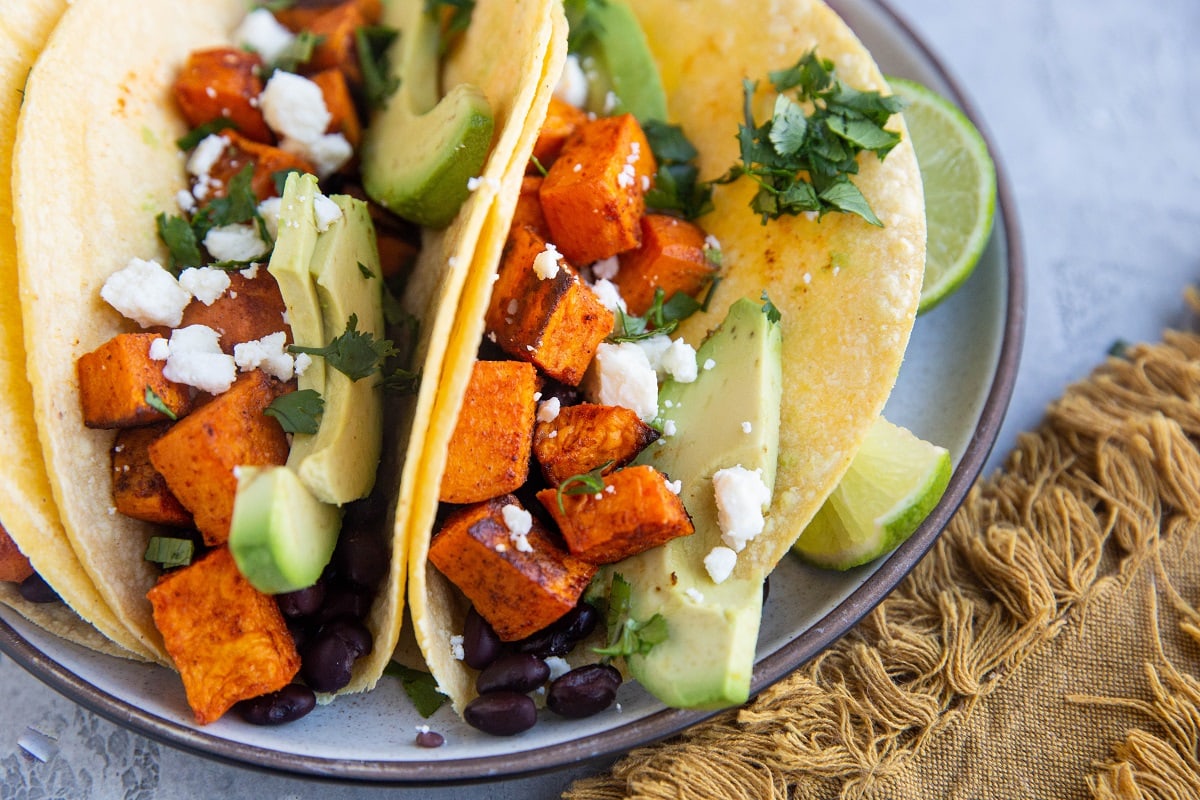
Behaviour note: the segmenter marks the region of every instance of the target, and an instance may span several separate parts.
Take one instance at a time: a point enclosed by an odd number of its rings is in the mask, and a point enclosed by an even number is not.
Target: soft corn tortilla
[[[173,142],[187,130],[171,96],[171,83],[190,51],[228,43],[230,32],[248,9],[244,0],[162,0],[148,5],[136,0],[75,0],[29,79],[14,162],[17,234],[28,365],[42,450],[66,534],[100,593],[138,643],[164,661],[166,657],[146,596],[159,572],[142,558],[152,526],[112,513],[109,465],[112,432],[85,429],[80,412],[75,360],[128,327],[99,297],[100,286],[132,257],[165,257],[155,232],[154,215],[174,208],[175,194],[187,185],[183,158]],[[484,220],[499,196],[500,182],[474,193],[450,228],[427,236],[419,270],[403,301],[422,323],[415,363],[425,376],[419,396],[399,405],[378,479],[398,488],[387,524],[394,534],[389,577],[367,620],[375,639],[372,654],[358,660],[348,692],[373,687],[397,644],[403,612],[408,518],[423,489],[417,475],[455,305]],[[552,16],[550,0],[518,2],[483,0],[475,15],[488,20],[497,39],[509,43],[505,61],[492,70],[469,72],[495,105],[496,129],[487,175],[501,177],[527,124],[533,93],[523,89],[543,68]]]
[[[694,346],[719,324],[730,304],[739,297],[759,298],[764,289],[782,313],[784,395],[781,410],[780,455],[775,494],[765,530],[740,553],[734,576],[760,580],[777,564],[836,485],[891,392],[915,317],[925,261],[924,195],[914,152],[906,137],[883,161],[865,155],[855,181],[885,225],[880,229],[848,214],[829,214],[823,219],[785,218],[763,225],[748,205],[756,187],[747,179],[715,188],[715,211],[698,222],[722,244],[724,269],[713,308],[688,320],[679,331]],[[739,157],[736,133],[743,118],[743,78],[766,82],[767,72],[790,66],[811,49],[834,61],[843,79],[855,88],[886,90],[886,83],[870,55],[840,18],[819,0],[630,0],[660,68],[672,123],[679,124],[700,152],[701,176],[711,179],[725,172]],[[428,514],[413,516],[409,600],[430,668],[459,711],[474,694],[472,673],[450,654],[448,636],[461,632],[467,602],[426,560],[432,520]],[[509,217],[493,216],[493,247],[479,247],[460,310],[457,334],[446,357],[439,410],[426,441],[428,452],[422,478],[430,487],[439,485],[449,441],[477,347]],[[756,99],[758,120],[768,117],[773,99],[763,90]],[[688,542],[689,552],[705,552],[720,541]],[[897,116],[892,124],[903,132],[903,121]]]
[[[17,268],[11,180],[11,161],[26,77],[68,4],[65,0],[16,0],[7,4],[0,25],[0,90],[0,211],[0,351],[0,391],[5,399],[0,407],[0,449],[5,453],[6,467],[0,474],[0,521],[41,576],[57,591],[67,605],[25,602],[13,584],[0,583],[0,600],[34,623],[76,643],[128,657],[147,658],[153,654],[133,637],[106,603],[82,566],[60,523],[37,436],[31,387],[26,375]]]

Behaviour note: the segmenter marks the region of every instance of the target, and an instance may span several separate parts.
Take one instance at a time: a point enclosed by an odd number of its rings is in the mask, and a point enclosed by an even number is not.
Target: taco
[[[438,684],[468,721],[492,733],[514,733],[534,722],[534,705],[514,698],[498,672],[520,673],[541,686],[547,671],[521,661],[528,653],[551,656],[552,674],[591,661],[566,694],[613,698],[620,666],[670,706],[711,708],[737,704],[747,698],[765,580],[833,489],[892,391],[915,317],[925,261],[924,202],[916,159],[880,71],[847,26],[820,0],[788,2],[610,0],[567,5],[592,10],[573,18],[571,54],[557,93],[565,99],[539,120],[532,168],[515,218],[496,213],[493,247],[478,247],[447,354],[420,480],[441,489],[441,504],[423,495],[411,514],[409,598],[415,633]],[[805,189],[771,182],[750,163],[798,134],[807,98],[796,98],[796,85],[810,79],[885,112],[887,142],[846,168],[854,187],[808,193],[795,216],[775,213]],[[691,375],[644,387],[645,364],[625,370],[627,346],[612,340],[648,338],[674,327],[657,352],[692,350]],[[737,535],[723,518],[740,505],[759,517],[757,534]],[[595,632],[603,658],[585,645],[556,662],[595,625],[595,611],[607,607],[608,625]],[[557,435],[587,452],[564,469],[546,464],[565,448],[548,446]],[[722,499],[712,480],[719,469],[733,486]],[[695,311],[675,328],[675,298]],[[678,146],[681,133],[695,148],[659,149],[664,135]],[[711,197],[688,193],[711,180]],[[602,219],[620,232],[579,222]],[[650,246],[671,257],[642,257]],[[609,347],[614,366],[598,362]],[[608,199],[586,206],[589,193]]]
[[[377,588],[372,601],[333,554],[335,577],[351,597],[327,601],[310,621],[310,634],[349,608],[370,638],[338,636],[351,653],[353,672],[326,691],[312,675],[301,672],[317,692],[369,690],[379,678],[397,642],[403,610],[408,523],[452,313],[487,217],[525,166],[511,157],[529,131],[526,116],[544,113],[546,62],[556,60],[551,32],[564,24],[549,2],[479,3],[474,14],[508,43],[504,60],[463,52],[453,81],[473,84],[492,114],[479,182],[437,231],[424,233],[412,277],[398,291],[405,331],[418,330],[401,376],[421,378],[415,395],[389,402],[384,441],[362,434],[363,420],[382,414],[381,360],[395,348],[378,346],[365,379],[342,372],[331,352],[340,339],[379,344],[384,336],[379,251],[387,215],[370,208],[341,164],[323,164],[322,137],[352,138],[346,115],[304,141],[279,127],[256,135],[252,118],[235,119],[234,131],[209,126],[189,146],[213,146],[207,160],[214,171],[186,171],[197,153],[181,154],[177,144],[193,127],[179,114],[189,88],[202,106],[230,84],[204,83],[201,55],[218,51],[220,63],[259,61],[240,76],[219,72],[217,81],[260,75],[261,58],[230,46],[232,32],[246,21],[245,3],[219,0],[201,3],[76,2],[62,19],[28,79],[13,165],[23,331],[38,439],[61,525],[60,545],[72,554],[137,649],[180,669],[198,722],[209,722],[237,701],[287,685],[299,668],[295,641],[270,594],[303,604],[303,586],[287,579],[290,566],[274,563],[267,579],[254,570],[255,552],[234,547],[242,499],[268,479],[293,488],[280,506],[246,512],[251,527],[292,515],[286,530],[311,527],[373,542]],[[234,344],[264,343],[263,324],[301,348],[284,374],[267,374],[281,353],[263,353],[226,387],[166,378],[160,357],[174,352],[180,323],[149,317],[131,322],[157,273],[143,271],[150,258],[183,273],[203,252],[206,283],[218,265],[230,278],[213,291],[197,284],[185,308],[195,308],[209,331],[230,332],[249,314],[254,333],[221,341],[223,357]],[[353,89],[369,66],[362,56],[381,25],[420,19],[422,34],[405,31],[390,50],[394,64],[415,46],[437,45],[438,27],[424,18],[426,3],[348,0],[340,3],[305,3],[281,10],[273,22],[322,33],[294,31],[286,69],[276,60],[272,77],[294,72],[318,86],[318,70],[340,72]],[[178,237],[196,236],[196,219],[207,213],[211,230],[231,226],[262,239],[270,213],[256,206],[236,223],[216,218],[238,204],[235,190],[258,200],[283,191],[273,253],[256,246],[220,257],[208,237],[195,255],[180,255]],[[315,432],[281,419],[275,399],[300,395],[307,381],[327,402]],[[139,519],[117,512],[114,491],[129,471],[150,476],[153,511]],[[147,559],[148,542],[164,553],[189,544],[204,555],[167,573]],[[244,305],[229,319],[213,315],[211,305],[259,297],[263,313]],[[331,418],[351,434],[329,433],[349,460],[323,458]],[[216,108],[220,118],[260,106],[256,93]],[[105,393],[123,382],[133,410],[122,416]],[[152,369],[143,394],[141,372],[104,371],[123,360]],[[323,173],[319,192],[313,178],[291,175],[277,188],[271,170]],[[365,129],[368,142],[390,123],[391,103]],[[323,283],[330,266],[351,289],[348,295]],[[255,684],[239,661],[273,675],[271,681]],[[284,298],[282,273],[290,270],[300,289]],[[330,551],[328,535],[318,545],[299,541],[293,550]],[[285,97],[276,119],[299,118]],[[180,440],[198,440],[210,450],[184,450]],[[403,76],[408,83],[438,83],[424,74]],[[288,383],[303,356],[310,370]],[[321,338],[304,342],[315,317]],[[354,405],[333,407],[334,397],[353,398]],[[259,491],[273,497],[275,482]]]

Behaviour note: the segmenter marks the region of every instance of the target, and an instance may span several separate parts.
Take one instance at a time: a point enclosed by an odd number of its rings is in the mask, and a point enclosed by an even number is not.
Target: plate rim
[[[664,709],[630,723],[584,738],[501,755],[424,762],[412,761],[350,760],[281,752],[219,737],[151,713],[86,681],[24,638],[0,616],[0,650],[37,679],[74,702],[116,724],[174,748],[230,765],[284,776],[398,786],[463,785],[505,778],[527,777],[604,759],[665,738],[723,712]],[[1025,261],[1014,197],[1008,175],[980,114],[943,61],[887,0],[863,0],[875,6],[946,86],[947,92],[980,131],[995,161],[997,184],[997,233],[1003,235],[1005,246],[1006,305],[996,367],[976,425],[942,499],[916,532],[875,569],[871,580],[859,586],[809,628],[756,663],[751,680],[751,698],[799,668],[836,641],[881,602],[932,547],[982,471],[998,437],[1015,385],[1025,326]],[[837,10],[838,0],[828,0]]]

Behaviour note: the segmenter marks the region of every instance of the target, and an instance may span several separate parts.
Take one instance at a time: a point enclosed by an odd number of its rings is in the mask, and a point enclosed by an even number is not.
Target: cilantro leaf
[[[385,359],[396,354],[393,343],[388,339],[376,340],[371,332],[361,332],[357,330],[357,314],[351,314],[345,331],[322,348],[290,345],[288,349],[290,353],[305,353],[325,358],[326,363],[349,377],[354,381],[364,378],[380,370],[380,366]]]
[[[682,292],[675,292],[669,300],[665,300],[665,291],[660,287],[656,288],[654,299],[643,317],[631,315],[619,309],[615,312],[616,320],[613,333],[606,338],[607,342],[613,343],[641,341],[660,334],[670,334],[678,327],[679,323],[699,311],[707,309],[715,288],[721,279],[713,278],[703,303]]]
[[[402,368],[398,368],[387,373],[383,378],[382,385],[385,392],[397,395],[415,395],[419,388],[422,377],[421,369],[414,371]]]
[[[285,432],[290,433],[315,434],[319,428],[319,419],[323,413],[324,401],[320,393],[312,389],[302,389],[279,396],[269,404],[263,413],[278,420]]]
[[[448,12],[443,22],[439,52],[445,54],[454,38],[463,32],[469,27],[476,0],[426,0],[425,5],[425,12],[436,17],[445,8]]]
[[[178,417],[176,413],[170,409],[158,394],[154,390],[148,383],[145,387],[144,398],[146,403],[172,421],[176,421]]]
[[[574,475],[567,478],[559,484],[556,490],[556,497],[560,513],[566,514],[563,499],[564,495],[580,495],[593,494],[603,491],[605,487],[603,476],[604,471],[613,465],[614,461],[610,459],[603,464],[586,473]]]
[[[632,586],[619,574],[614,574],[610,588],[605,616],[608,630],[606,647],[593,647],[593,652],[606,657],[626,657],[632,655],[644,655],[652,650],[654,646],[666,640],[669,633],[666,619],[658,612],[648,619],[640,622],[630,617]]]
[[[176,140],[177,147],[182,151],[192,150],[204,139],[210,135],[228,129],[237,129],[237,123],[231,119],[221,116],[204,123],[194,128],[182,137]]]
[[[450,699],[439,691],[436,680],[430,673],[405,666],[390,660],[383,673],[398,678],[405,692],[422,718],[429,718]]]
[[[356,27],[354,34],[360,69],[363,77],[362,91],[365,104],[371,109],[383,109],[399,87],[401,80],[391,74],[388,53],[390,46],[399,34],[396,29],[381,25]]]
[[[696,148],[687,138],[681,127],[655,120],[649,120],[642,126],[659,167],[652,186],[645,194],[645,200],[648,207],[656,210],[677,212],[686,219],[696,219],[712,210],[712,185],[699,180],[699,170],[692,162],[698,155]]]
[[[569,30],[568,45],[568,52],[577,53],[585,49],[603,28],[595,16],[594,9],[607,5],[607,0],[564,0],[564,8],[568,21]]]
[[[227,182],[225,195],[212,200],[193,216],[191,224],[197,242],[201,242],[212,228],[260,219],[257,209],[258,201],[252,186],[254,171],[254,163],[248,163]]]
[[[159,213],[156,220],[158,234],[170,253],[170,271],[177,276],[184,267],[199,266],[204,262],[192,225],[184,218],[179,216],[168,216],[164,213]]]
[[[271,71],[278,70],[289,72],[296,72],[299,67],[311,60],[316,49],[323,42],[326,36],[305,30],[298,33],[282,51],[271,65]],[[270,76],[263,74],[263,81],[267,80]]]
[[[774,324],[780,322],[782,316],[780,311],[770,299],[766,290],[764,289],[761,295],[761,299],[763,302],[762,311],[770,323]]]

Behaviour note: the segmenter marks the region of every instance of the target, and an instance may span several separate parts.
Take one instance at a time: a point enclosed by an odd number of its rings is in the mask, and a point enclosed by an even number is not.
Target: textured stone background
[[[1200,126],[1200,51],[1193,39],[1200,31],[1200,4],[1192,0],[1164,0],[1152,5],[1125,0],[961,0],[893,0],[893,6],[938,54],[982,114],[1014,188],[1027,261],[1029,294],[1026,342],[1013,402],[991,463],[995,467],[1021,431],[1037,424],[1044,403],[1057,396],[1068,382],[1084,377],[1115,339],[1156,340],[1163,328],[1189,324],[1181,290],[1200,273],[1200,160],[1195,147]],[[501,800],[556,796],[576,772],[483,786],[427,790],[402,790],[313,784],[224,766],[168,748],[126,731],[73,705],[0,655],[0,794],[4,798],[155,798],[165,800],[210,796],[241,799],[409,797]],[[54,738],[54,752],[44,764],[28,756],[17,743],[33,729]]]

